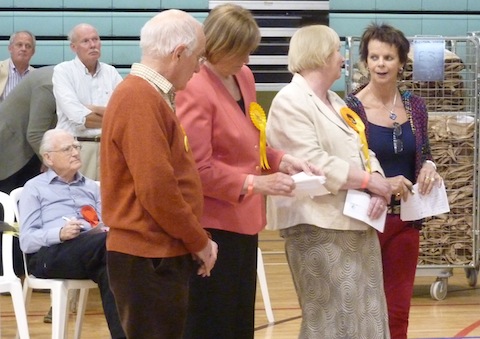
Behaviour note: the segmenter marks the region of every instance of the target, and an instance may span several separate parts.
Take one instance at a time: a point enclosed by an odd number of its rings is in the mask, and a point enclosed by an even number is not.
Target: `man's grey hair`
[[[40,144],[39,151],[42,156],[47,152],[52,151],[54,147],[54,141],[57,136],[67,134],[71,135],[72,134],[62,129],[50,129],[45,132],[43,136]]]
[[[187,47],[187,55],[191,55],[197,45],[197,32],[200,27],[201,30],[201,23],[199,22],[189,14],[180,10],[172,9],[161,12],[151,19],[142,27],[140,37],[140,45],[143,55],[156,58],[160,57],[164,57],[173,52],[176,47],[182,44]]]
[[[19,34],[23,34],[22,33],[29,35],[32,39],[33,49],[35,49],[36,45],[36,38],[34,34],[27,30],[22,30],[24,31],[17,31],[11,34],[9,40],[9,45],[12,45],[14,42],[15,37]]]
[[[98,36],[98,30],[93,26],[89,24],[85,23],[80,23],[73,27],[68,34],[67,38],[71,43],[75,41],[77,37],[76,36],[77,30],[81,27],[90,27],[94,29],[97,33]]]

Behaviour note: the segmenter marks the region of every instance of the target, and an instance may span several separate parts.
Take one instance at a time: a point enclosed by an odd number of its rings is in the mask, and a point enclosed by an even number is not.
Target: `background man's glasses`
[[[61,148],[58,150],[52,150],[48,152],[60,152],[66,154],[72,154],[73,150],[79,151],[82,149],[82,145],[80,144],[74,144],[66,146],[65,146]]]
[[[402,152],[403,150],[403,142],[401,139],[402,133],[402,129],[401,125],[397,122],[394,122],[393,125],[393,141],[394,153],[397,154]]]

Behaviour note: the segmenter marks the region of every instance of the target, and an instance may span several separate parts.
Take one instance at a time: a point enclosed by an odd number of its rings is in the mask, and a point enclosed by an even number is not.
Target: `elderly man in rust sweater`
[[[168,10],[162,12],[147,22],[141,30],[140,45],[142,49],[142,62],[133,64],[131,72],[115,90],[111,98],[104,117],[101,150],[101,190],[104,222],[110,227],[107,243],[108,256],[107,264],[111,288],[114,293],[123,328],[129,338],[181,338],[186,315],[188,295],[188,279],[193,270],[207,279],[216,261],[217,247],[200,224],[203,202],[201,183],[187,138],[175,114],[174,105],[174,92],[183,88],[194,73],[199,71],[205,48],[205,38],[200,23],[187,13],[177,10]]]

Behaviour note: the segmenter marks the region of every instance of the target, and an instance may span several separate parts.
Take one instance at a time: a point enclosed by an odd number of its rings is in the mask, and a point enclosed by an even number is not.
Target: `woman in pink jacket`
[[[262,116],[250,117],[251,103],[255,109],[256,94],[254,77],[250,69],[245,65],[260,42],[260,31],[250,11],[236,5],[228,4],[217,7],[211,11],[204,23],[206,39],[205,63],[189,82],[185,90],[178,92],[176,99],[177,113],[185,130],[194,155],[203,185],[205,203],[202,225],[209,231],[219,247],[219,253],[215,268],[208,279],[193,277],[190,284],[190,295],[185,338],[254,338],[254,309],[256,289],[256,271],[258,235],[265,225],[264,194],[279,195],[293,195],[294,183],[289,174],[304,170],[310,172],[307,163],[273,149],[264,146],[260,141],[260,133],[253,121],[261,124]],[[262,170],[261,160],[266,158],[270,170]]]

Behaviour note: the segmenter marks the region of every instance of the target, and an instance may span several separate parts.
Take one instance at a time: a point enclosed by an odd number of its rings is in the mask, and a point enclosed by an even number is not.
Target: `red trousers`
[[[407,339],[407,334],[409,313],[419,252],[419,231],[411,226],[411,222],[405,222],[401,221],[399,215],[389,215],[387,217],[384,233],[378,233],[382,255],[384,286],[387,302],[391,339]]]

